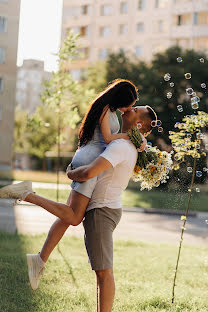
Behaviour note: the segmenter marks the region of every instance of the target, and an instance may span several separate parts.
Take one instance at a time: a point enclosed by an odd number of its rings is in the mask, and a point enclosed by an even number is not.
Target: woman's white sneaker
[[[0,198],[4,198],[19,199],[24,200],[25,196],[23,195],[26,193],[34,192],[32,189],[32,181],[24,181],[19,183],[13,184],[11,184],[1,188],[0,191]]]
[[[28,268],[28,273],[30,284],[33,290],[36,290],[38,287],[40,278],[43,274],[45,269],[44,264],[44,263],[41,259],[39,254],[28,254],[26,255]]]

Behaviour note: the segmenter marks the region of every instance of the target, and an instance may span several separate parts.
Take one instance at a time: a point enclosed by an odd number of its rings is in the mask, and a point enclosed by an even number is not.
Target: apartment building
[[[14,116],[15,100],[16,78],[16,64],[17,56],[18,34],[19,24],[20,4],[20,0],[11,1],[7,0],[0,0],[0,170],[8,170],[11,168],[12,156],[13,131],[14,127]]]
[[[198,50],[208,51],[208,0],[110,0],[63,0],[62,39],[68,30],[72,30],[76,33],[80,34],[81,49],[82,57],[68,67],[75,79],[79,79],[82,72],[89,64],[99,60],[104,60],[108,55],[110,51],[115,52],[121,49],[142,59],[149,62],[155,53],[163,51],[172,45],[177,44],[184,48],[192,48]]]
[[[19,66],[17,71],[16,94],[16,101],[17,105],[21,107],[23,110],[27,110],[29,114],[34,112],[37,106],[41,104],[40,94],[42,94],[44,86],[44,81],[49,80],[52,74],[48,72],[44,71],[44,62],[37,60],[29,59],[23,61],[23,64],[20,68]]]

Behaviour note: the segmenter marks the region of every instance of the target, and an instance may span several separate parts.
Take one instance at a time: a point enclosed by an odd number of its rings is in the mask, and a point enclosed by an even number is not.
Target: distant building
[[[17,52],[18,38],[19,24],[20,4],[20,0],[11,1],[7,0],[0,0],[0,170],[6,170],[11,168],[13,145],[12,147],[13,140],[14,118],[15,99],[16,79],[16,70]]]
[[[49,80],[51,76],[51,73],[44,71],[44,62],[42,61],[29,59],[23,61],[23,64],[20,68],[19,66],[17,71],[16,94],[16,100],[17,104],[23,109],[28,111],[29,113],[33,113],[38,105],[42,103],[40,97],[44,88],[43,84],[45,80]]]
[[[108,55],[110,51],[116,52],[120,49],[127,51],[148,62],[151,61],[153,55],[158,52],[162,52],[169,47],[177,44],[183,48],[208,51],[208,0],[114,0],[86,0],[63,0],[63,8],[62,37],[65,37],[67,30],[72,30],[80,35],[81,50],[83,57],[69,65],[69,69],[75,79],[79,79],[82,73],[90,63],[105,59]]]

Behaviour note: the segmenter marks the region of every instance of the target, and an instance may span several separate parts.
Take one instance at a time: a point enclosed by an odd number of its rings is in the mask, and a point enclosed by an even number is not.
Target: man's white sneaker
[[[41,259],[39,254],[27,254],[26,257],[27,258],[28,272],[30,284],[33,290],[36,290],[38,287],[40,278],[43,274],[45,269],[43,262],[44,263]]]
[[[24,181],[19,183],[13,184],[11,184],[1,188],[0,191],[0,198],[4,198],[19,199],[24,200],[25,196],[23,195],[28,192],[32,192],[34,193],[32,189],[32,181]]]

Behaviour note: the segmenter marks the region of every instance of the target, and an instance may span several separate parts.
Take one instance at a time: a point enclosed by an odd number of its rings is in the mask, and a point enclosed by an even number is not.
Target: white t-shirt
[[[123,190],[125,190],[132,175],[133,170],[136,163],[137,157],[137,151],[134,145],[128,140],[123,139],[119,139],[111,142],[100,156],[101,156],[107,160],[112,164],[112,168],[105,171],[98,176],[98,179],[87,209],[87,211],[96,208],[106,207],[114,209],[122,208],[121,198],[121,194]]]

